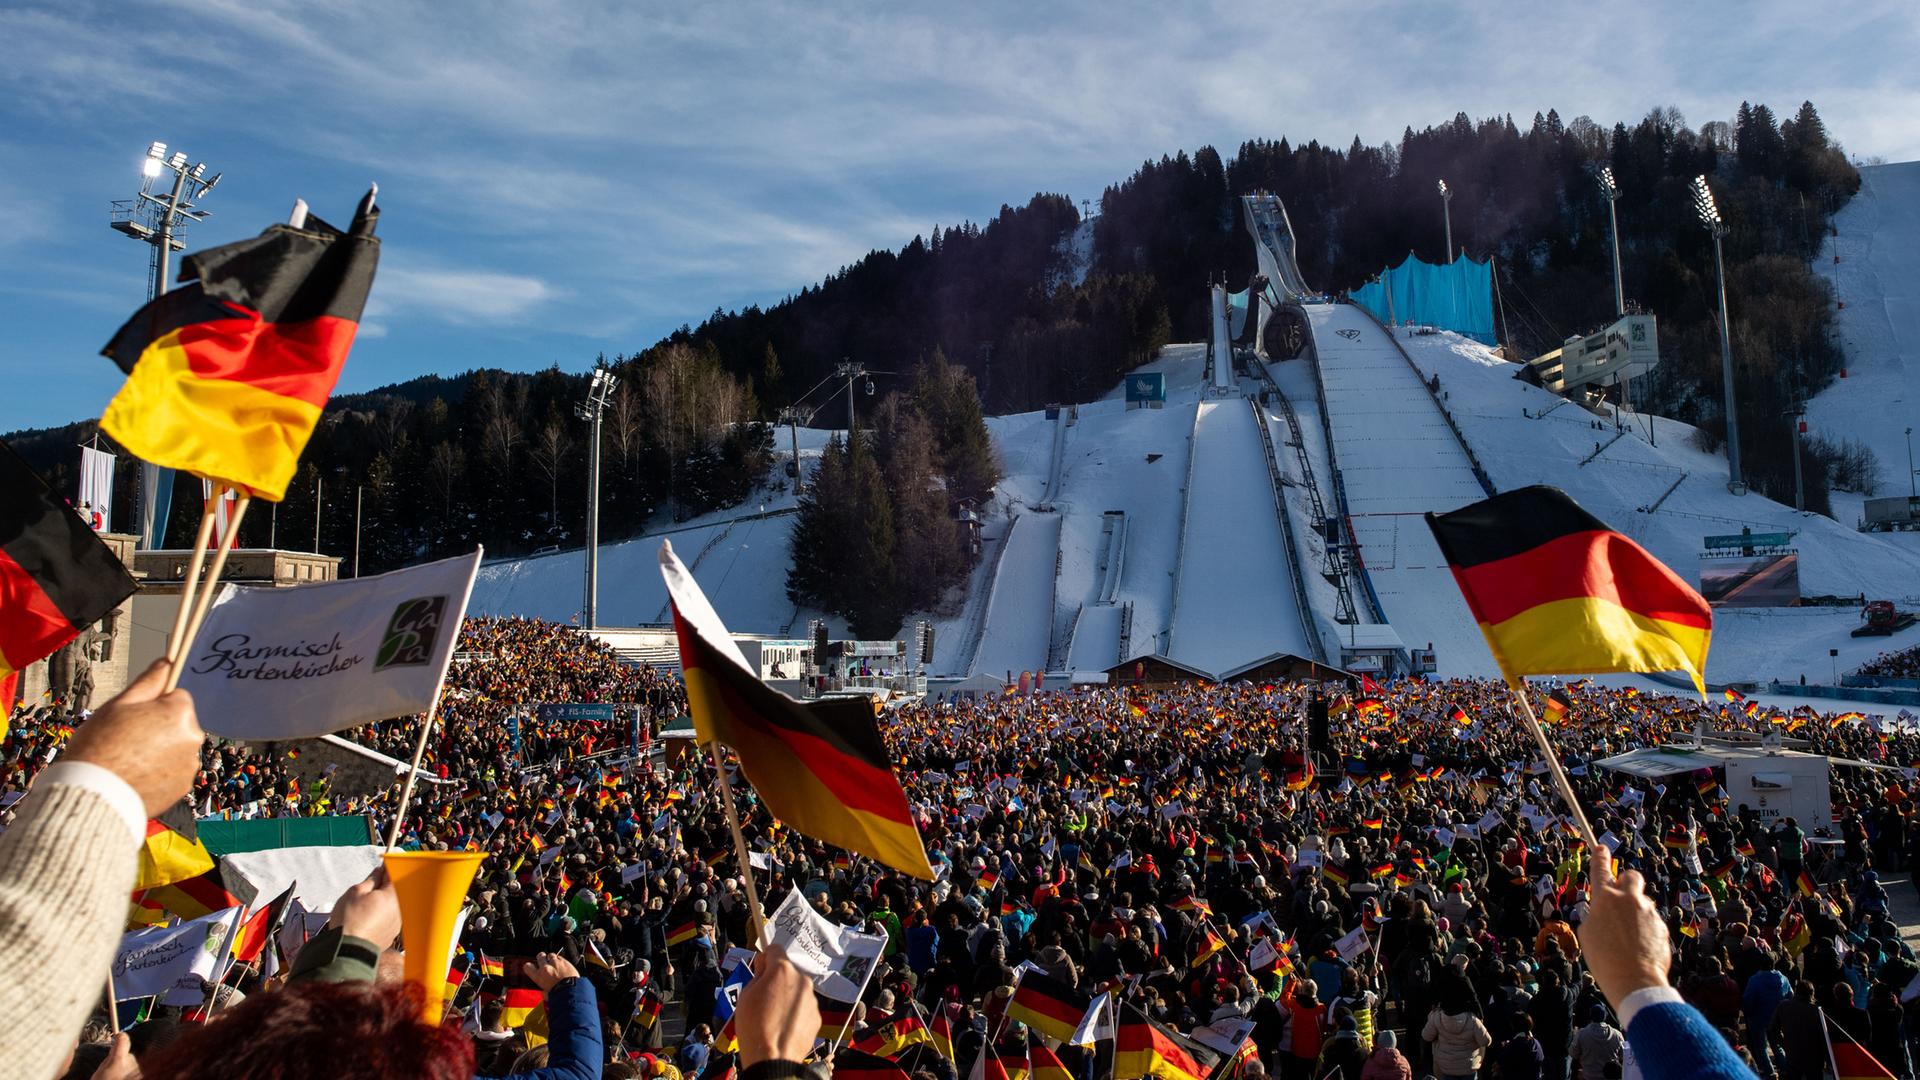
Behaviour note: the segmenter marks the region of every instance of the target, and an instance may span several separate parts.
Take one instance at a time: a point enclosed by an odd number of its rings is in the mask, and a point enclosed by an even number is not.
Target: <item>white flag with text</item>
[[[448,668],[482,554],[475,553],[372,577],[281,588],[227,585],[221,590],[186,658],[180,685],[192,693],[202,727],[211,734],[242,740],[279,740],[317,736],[430,709]]]

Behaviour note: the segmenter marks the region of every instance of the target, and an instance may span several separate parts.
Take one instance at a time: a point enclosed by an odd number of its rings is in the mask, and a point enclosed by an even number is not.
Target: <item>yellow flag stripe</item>
[[[1650,672],[1683,671],[1690,675],[1704,697],[1704,667],[1711,631],[1652,618],[1630,611],[1616,603],[1594,597],[1576,597],[1535,605],[1497,624],[1479,624],[1491,651],[1510,681],[1532,675],[1558,675],[1615,672]]]
[[[252,493],[278,501],[294,475],[302,447],[322,415],[319,406],[230,379],[206,379],[191,373],[188,354],[172,334],[151,343],[101,418],[102,429],[136,456],[161,466],[238,485]]]

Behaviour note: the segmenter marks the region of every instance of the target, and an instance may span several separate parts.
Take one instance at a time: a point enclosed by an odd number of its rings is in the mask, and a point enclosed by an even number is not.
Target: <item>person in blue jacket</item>
[[[1668,977],[1674,951],[1667,928],[1639,873],[1631,870],[1615,878],[1607,859],[1593,862],[1594,882],[1588,915],[1578,931],[1584,957],[1602,993],[1614,1009],[1644,1080],[1756,1080],[1754,1074],[1698,1010],[1685,1003]]]

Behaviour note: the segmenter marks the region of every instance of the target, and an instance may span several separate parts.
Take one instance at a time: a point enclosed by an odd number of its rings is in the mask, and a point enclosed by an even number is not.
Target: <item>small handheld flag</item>
[[[1533,485],[1426,519],[1496,660],[1511,683],[1528,675],[1685,671],[1705,698],[1704,673],[1712,622],[1711,608],[1700,594],[1633,540],[1607,527],[1557,488]]]

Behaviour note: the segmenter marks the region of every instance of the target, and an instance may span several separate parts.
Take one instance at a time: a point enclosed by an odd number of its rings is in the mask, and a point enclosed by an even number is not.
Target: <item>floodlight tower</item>
[[[1454,251],[1451,238],[1450,211],[1450,203],[1454,193],[1443,178],[1438,183],[1438,191],[1443,203],[1443,219],[1445,230],[1446,264],[1451,264],[1454,257]]]
[[[605,367],[596,366],[592,374],[586,397],[576,408],[576,415],[589,423],[589,478],[586,527],[583,626],[589,630],[597,628],[597,572],[602,414],[619,381],[618,376]]]
[[[1600,169],[1597,179],[1603,195],[1608,202],[1612,243],[1614,285],[1616,296],[1616,315],[1626,315],[1622,269],[1622,260],[1618,228],[1616,205],[1620,192],[1609,165]]]
[[[204,161],[188,165],[188,156],[178,150],[168,157],[166,143],[153,141],[142,164],[142,185],[135,198],[113,201],[109,226],[129,237],[151,245],[154,250],[150,270],[149,299],[166,292],[170,255],[185,248],[182,236],[188,224],[206,219],[208,212],[196,209],[194,201],[204,197],[217,185],[223,173],[207,177]],[[166,171],[174,175],[166,195],[155,194],[156,183]]]
[[[183,235],[188,224],[205,220],[209,212],[197,209],[194,202],[210,193],[224,174],[207,177],[204,161],[189,165],[187,155],[176,150],[169,158],[164,142],[152,142],[142,163],[142,185],[134,198],[113,201],[110,213],[110,227],[128,237],[150,245],[149,301],[167,290],[171,253],[185,249]],[[156,504],[155,493],[169,474],[150,463],[144,463],[137,474],[135,511],[142,548],[157,547],[161,541],[155,532],[164,532],[164,521],[156,529],[150,508]],[[166,171],[174,176],[165,196],[155,194],[156,183]]]
[[[1730,331],[1726,297],[1723,251],[1723,240],[1728,228],[1719,213],[1706,179],[1703,174],[1693,181],[1692,190],[1696,211],[1702,223],[1713,236],[1718,290],[1718,299],[1729,466],[1728,490],[1737,495],[1745,495],[1747,488],[1742,476],[1738,435],[1733,369],[1730,347]]]

